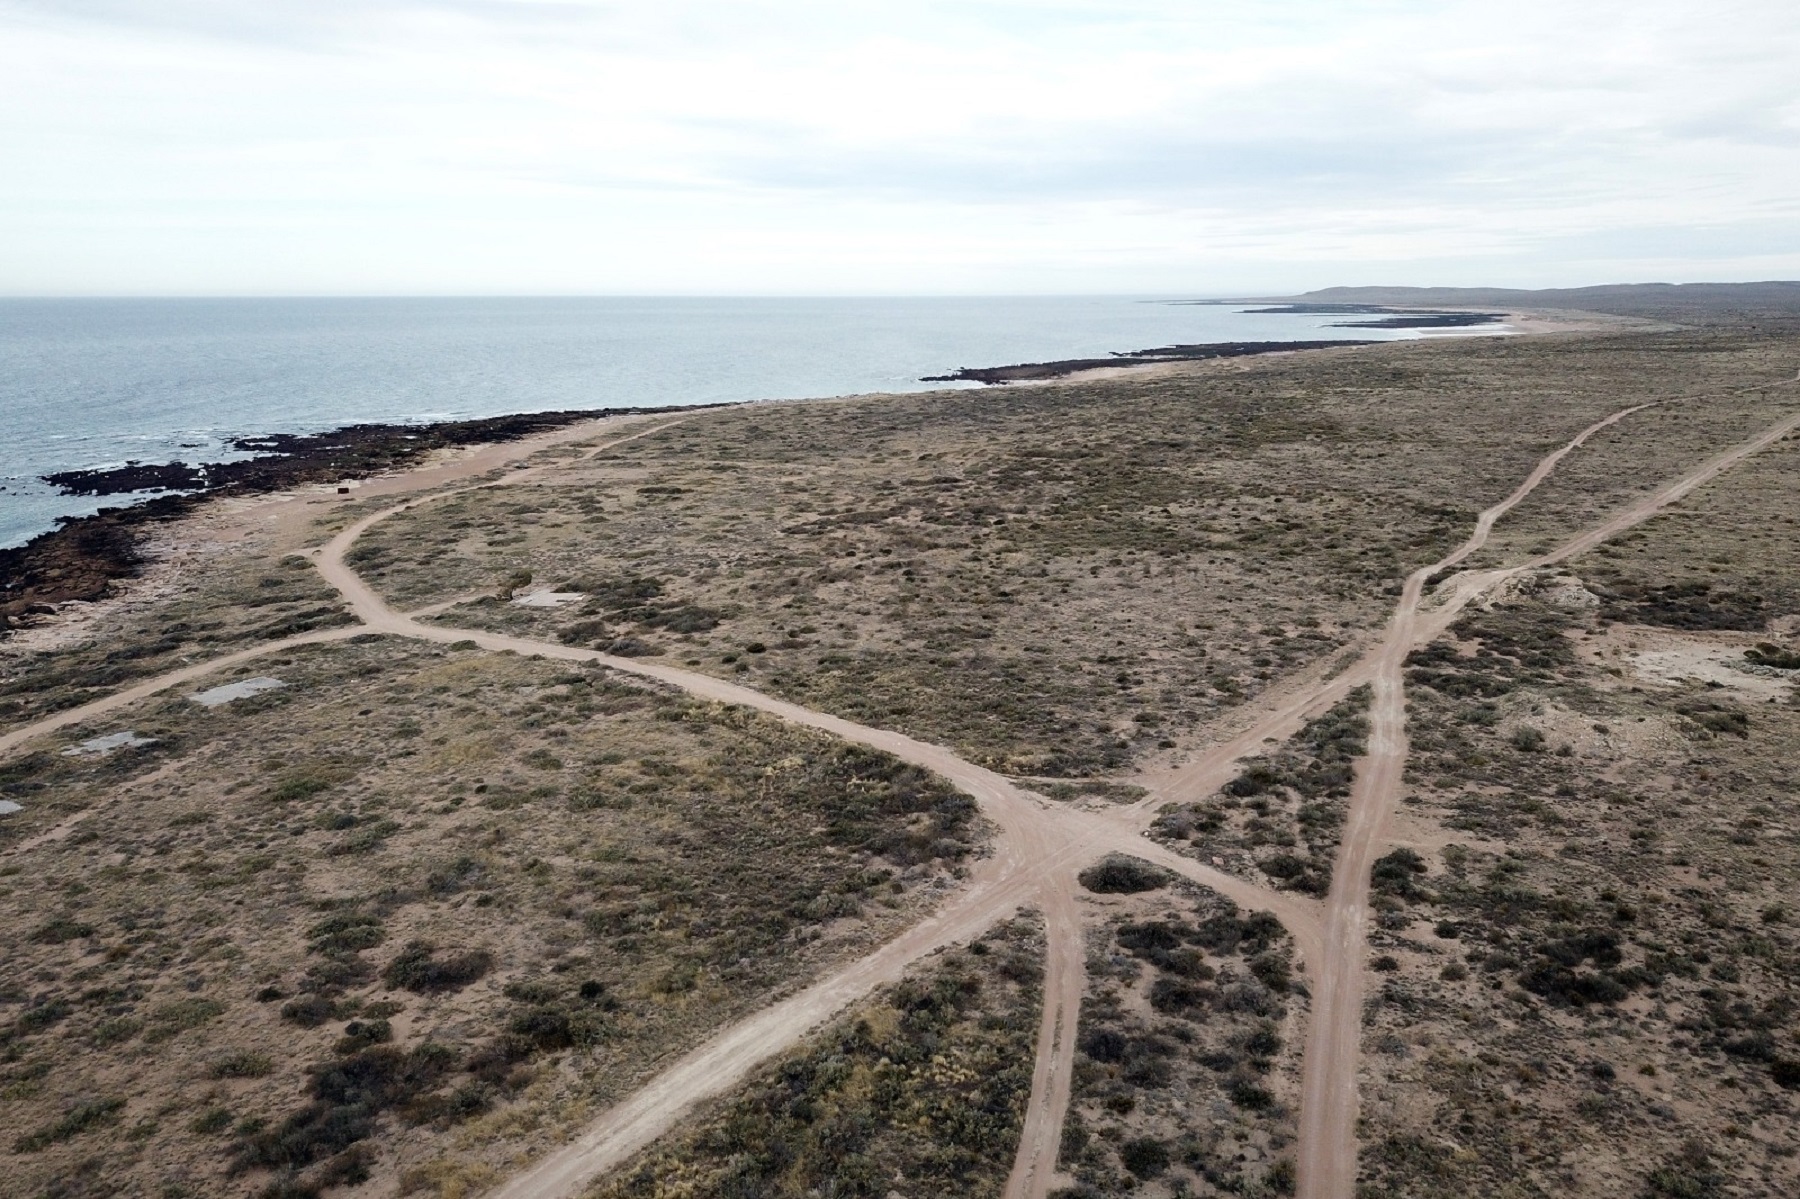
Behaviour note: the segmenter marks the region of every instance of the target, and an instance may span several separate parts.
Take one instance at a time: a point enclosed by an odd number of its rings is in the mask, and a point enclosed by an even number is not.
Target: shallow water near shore
[[[21,544],[56,521],[129,500],[62,496],[37,477],[48,472],[146,462],[231,460],[233,437],[316,432],[355,422],[417,422],[569,408],[637,407],[923,390],[921,377],[965,367],[1096,356],[1179,343],[1411,338],[1415,331],[1332,328],[1341,314],[1243,313],[1237,305],[1199,305],[1145,297],[782,299],[617,298],[0,300],[0,547]]]

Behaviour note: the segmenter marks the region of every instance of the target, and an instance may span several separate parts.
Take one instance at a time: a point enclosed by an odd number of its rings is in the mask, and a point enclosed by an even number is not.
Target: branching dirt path
[[[1324,915],[1324,956],[1314,969],[1314,1007],[1304,1067],[1298,1170],[1299,1199],[1346,1199],[1354,1193],[1357,1168],[1355,1127],[1358,1111],[1356,1083],[1372,867],[1399,802],[1407,751],[1402,667],[1409,652],[1442,634],[1471,600],[1524,571],[1565,560],[1650,517],[1736,464],[1800,428],[1800,413],[1783,420],[1756,437],[1718,455],[1678,479],[1572,539],[1553,552],[1512,568],[1466,573],[1447,582],[1445,598],[1421,621],[1418,611],[1427,579],[1469,557],[1484,545],[1496,520],[1528,496],[1565,456],[1602,429],[1650,405],[1640,403],[1593,424],[1543,460],[1513,494],[1481,514],[1469,539],[1452,554],[1409,575],[1381,646],[1354,671],[1370,673],[1374,687],[1370,717],[1369,752],[1358,767],[1348,815]]]
[[[295,647],[344,640],[368,631],[358,626],[347,626],[301,634],[202,661],[146,680],[86,704],[65,710],[0,736],[0,756],[35,738],[107,713],[218,670]]]
[[[1250,907],[1273,912],[1290,931],[1313,990],[1313,1016],[1306,1049],[1299,1150],[1301,1199],[1350,1199],[1356,1175],[1356,1083],[1370,869],[1398,802],[1406,748],[1401,668],[1409,651],[1441,634],[1469,602],[1522,571],[1565,560],[1644,520],[1800,427],[1800,413],[1716,457],[1547,554],[1515,567],[1453,575],[1422,608],[1426,582],[1482,547],[1496,520],[1528,496],[1564,458],[1597,432],[1650,405],[1639,403],[1597,422],[1545,458],[1509,497],[1482,513],[1470,538],[1451,555],[1410,575],[1382,640],[1336,674],[1319,673],[1271,698],[1248,728],[1197,756],[1136,804],[1094,812],[1045,802],[941,747],[804,708],[717,678],[652,662],[508,635],[420,623],[449,603],[408,614],[393,611],[343,560],[366,529],[398,513],[475,488],[517,485],[569,464],[528,465],[478,484],[410,499],[357,521],[309,554],[324,577],[344,595],[360,624],[285,639],[182,668],[0,736],[0,755],[37,737],[113,710],[212,671],[280,650],[374,632],[440,643],[470,641],[489,650],[589,662],[671,686],[704,700],[744,706],[885,751],[938,773],[974,797],[998,830],[991,852],[935,913],[874,951],[719,1033],[601,1116],[572,1143],[554,1150],[495,1192],[504,1199],[573,1196],[585,1183],[650,1145],[697,1103],[725,1093],[757,1067],[875,988],[898,979],[918,959],[976,935],[1021,907],[1042,912],[1049,942],[1032,1090],[1006,1199],[1043,1199],[1052,1184],[1070,1092],[1085,956],[1076,871],[1105,852],[1131,852]],[[1204,796],[1227,780],[1239,759],[1297,731],[1306,719],[1365,681],[1374,684],[1369,753],[1359,766],[1331,891],[1324,905],[1226,874],[1143,838],[1161,804]],[[678,423],[668,420],[596,446],[587,457]]]
[[[1105,851],[1131,852],[1155,860],[1244,904],[1274,911],[1304,944],[1313,939],[1316,904],[1270,891],[1143,841],[1135,825],[1034,799],[999,774],[968,762],[942,747],[795,705],[715,677],[640,659],[612,657],[599,651],[481,631],[427,624],[392,610],[343,560],[369,526],[434,496],[363,518],[311,554],[320,571],[349,601],[364,630],[445,643],[469,641],[490,650],[596,663],[678,688],[700,699],[748,707],[893,754],[945,777],[977,800],[983,813],[1000,828],[992,854],[974,865],[968,883],[930,917],[874,952],[713,1037],[597,1120],[576,1141],[555,1151],[499,1188],[499,1197],[565,1195],[654,1142],[696,1103],[726,1092],[755,1068],[879,985],[897,980],[913,962],[948,945],[969,939],[1023,906],[1043,910],[1050,942],[1039,1062],[1010,1196],[1033,1199],[1048,1192],[1066,1111],[1076,1022],[1084,979],[1074,871]]]

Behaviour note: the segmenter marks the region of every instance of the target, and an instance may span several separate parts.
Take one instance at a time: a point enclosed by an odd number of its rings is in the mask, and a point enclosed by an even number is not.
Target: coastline
[[[1018,382],[1034,382],[1061,378],[1092,370],[1128,366],[1153,366],[1352,346],[1387,344],[1381,341],[1357,339],[1324,339],[1284,342],[1233,342],[1178,345],[1118,353],[1102,358],[1082,358],[986,367],[964,367],[944,375],[923,376],[921,381],[946,383],[973,382],[989,385],[1002,385]]]
[[[241,440],[243,448],[269,448],[268,455],[235,463],[138,467],[66,473],[54,479],[93,495],[135,494],[152,485],[178,478],[199,486],[65,520],[21,546],[0,549],[0,641],[59,614],[63,604],[96,602],[117,595],[116,583],[139,576],[150,561],[145,548],[156,531],[202,513],[219,500],[261,498],[311,487],[331,495],[347,486],[366,496],[370,479],[399,478],[442,467],[443,455],[466,452],[456,477],[492,468],[480,451],[522,449],[608,419],[659,414],[664,408],[614,408],[530,413],[423,424],[355,425],[312,435],[276,435]]]
[[[365,484],[372,479],[406,479],[420,471],[442,469],[432,458],[457,450],[535,451],[523,444],[608,419],[737,406],[717,403],[691,406],[565,410],[433,423],[352,425],[314,435],[273,435],[240,439],[243,449],[268,449],[266,456],[225,464],[134,466],[106,470],[62,472],[49,478],[84,494],[137,494],[150,486],[191,485],[195,488],[68,519],[21,546],[0,549],[0,643],[64,614],[64,604],[92,604],[119,595],[118,584],[141,576],[154,559],[148,547],[157,532],[204,512],[217,500],[264,498],[301,488]],[[1501,322],[1468,327],[1424,330],[1419,338],[1399,340],[1334,339],[1317,341],[1208,343],[1123,352],[1101,359],[1075,359],[963,369],[923,381],[990,386],[1067,384],[1170,373],[1221,360],[1400,344],[1449,338],[1640,330],[1650,323],[1632,318],[1560,311],[1524,310],[1496,314]],[[359,495],[380,494],[357,485]],[[765,402],[817,403],[814,399]]]
[[[1226,359],[1480,337],[1535,336],[1556,333],[1655,332],[1672,330],[1680,326],[1641,318],[1573,310],[1526,308],[1504,309],[1447,306],[1408,310],[1390,305],[1317,306],[1322,314],[1386,316],[1376,320],[1342,322],[1332,327],[1412,330],[1417,337],[1396,339],[1339,339],[1273,342],[1233,342],[1178,345],[1114,354],[1104,358],[1083,358],[987,367],[966,367],[947,374],[923,377],[928,382],[973,382],[989,386],[1084,381],[1162,373],[1188,365]],[[1241,301],[1245,303],[1279,303],[1298,308],[1286,301]]]

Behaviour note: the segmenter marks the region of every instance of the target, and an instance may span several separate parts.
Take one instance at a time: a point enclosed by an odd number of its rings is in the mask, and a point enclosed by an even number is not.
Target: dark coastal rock
[[[62,519],[60,526],[16,548],[0,549],[0,637],[62,602],[98,600],[110,593],[113,581],[135,575],[143,565],[142,541],[150,526],[181,518],[214,495],[267,493],[305,484],[360,478],[407,467],[436,449],[518,440],[590,419],[663,411],[649,408],[617,408],[598,410],[568,410],[419,425],[354,425],[317,435],[280,434],[239,439],[232,447],[265,455],[233,463],[132,465],[106,470],[59,472],[44,479],[74,495],[120,495],[173,491],[128,507],[103,509],[92,516]]]
[[[1421,309],[1396,308],[1388,305],[1357,303],[1291,303],[1244,310],[1247,314],[1317,315],[1364,315],[1381,318],[1372,320],[1336,322],[1331,328],[1408,329],[1471,327],[1495,323],[1504,319],[1504,313],[1482,312],[1461,312]]]
[[[1110,367],[1193,361],[1281,352],[1378,344],[1367,340],[1342,339],[1338,340],[1260,342],[1236,342],[1181,345],[1114,354],[1105,358],[1076,359],[983,368],[962,368],[950,374],[924,377],[924,382],[953,382],[972,381],[991,385],[1058,378],[1089,370]]]
[[[1496,323],[1502,320],[1504,314],[1492,313],[1427,313],[1398,315],[1376,320],[1337,322],[1331,326],[1337,328],[1404,329],[1416,329],[1474,327]]]
[[[73,600],[95,600],[107,595],[114,580],[135,575],[143,563],[141,543],[147,525],[180,517],[193,509],[189,496],[164,496],[130,509],[106,508],[91,516],[65,519],[57,529],[40,535],[25,545],[0,551],[0,637],[33,618],[53,613],[55,604]]]
[[[198,490],[207,486],[206,468],[190,466],[182,462],[147,465],[131,462],[122,467],[94,470],[76,470],[56,472],[42,476],[43,480],[71,495],[111,495],[149,492]]]
[[[1292,303],[1242,310],[1246,314],[1319,315],[1385,315],[1396,311],[1393,307],[1385,305],[1346,303]]]
[[[261,456],[229,463],[143,465],[132,463],[119,468],[60,472],[42,477],[72,495],[119,495],[161,490],[234,490],[240,493],[263,492],[336,478],[359,478],[408,465],[434,449],[516,440],[601,416],[643,414],[657,409],[624,408],[601,410],[566,410],[420,425],[357,424],[318,434],[275,434],[233,440],[232,448]]]

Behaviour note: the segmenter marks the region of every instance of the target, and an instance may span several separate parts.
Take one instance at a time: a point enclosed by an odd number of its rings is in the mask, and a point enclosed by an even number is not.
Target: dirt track
[[[1047,921],[1048,959],[1032,1093],[1007,1199],[1042,1199],[1052,1184],[1073,1068],[1078,1011],[1085,980],[1076,870],[1101,854],[1120,850],[1157,862],[1246,906],[1273,911],[1292,933],[1313,990],[1313,1019],[1307,1045],[1300,1132],[1300,1194],[1306,1199],[1349,1199],[1356,1179],[1356,1080],[1370,868],[1398,801],[1406,750],[1401,667],[1409,651],[1441,634],[1468,603],[1521,571],[1570,558],[1652,515],[1800,426],[1798,414],[1706,463],[1542,557],[1509,569],[1455,574],[1425,604],[1425,581],[1480,549],[1497,519],[1522,500],[1590,435],[1646,406],[1635,404],[1597,423],[1545,458],[1512,495],[1482,514],[1468,541],[1453,554],[1410,575],[1383,639],[1338,674],[1305,679],[1266,702],[1247,728],[1162,780],[1141,803],[1097,813],[1045,803],[944,748],[793,705],[711,676],[559,644],[426,624],[389,608],[343,561],[364,530],[388,516],[456,491],[403,502],[357,522],[310,554],[321,572],[348,600],[361,625],[287,639],[184,668],[0,737],[0,752],[220,668],[292,647],[376,632],[437,642],[472,641],[486,649],[592,662],[669,685],[702,699],[746,706],[885,751],[939,773],[973,796],[1000,831],[992,855],[976,864],[968,881],[935,914],[872,953],[713,1037],[596,1121],[576,1141],[553,1152],[497,1190],[499,1196],[565,1196],[650,1144],[696,1103],[729,1090],[760,1064],[927,954],[972,937],[1021,907],[1039,908]],[[1258,887],[1146,841],[1141,834],[1163,803],[1207,795],[1229,778],[1236,761],[1272,738],[1289,737],[1311,716],[1365,681],[1375,685],[1369,752],[1359,767],[1332,889],[1325,905]],[[525,468],[475,486],[512,485],[556,468]],[[638,429],[591,452],[654,433],[672,421]],[[381,489],[391,495],[406,490],[398,479]]]

